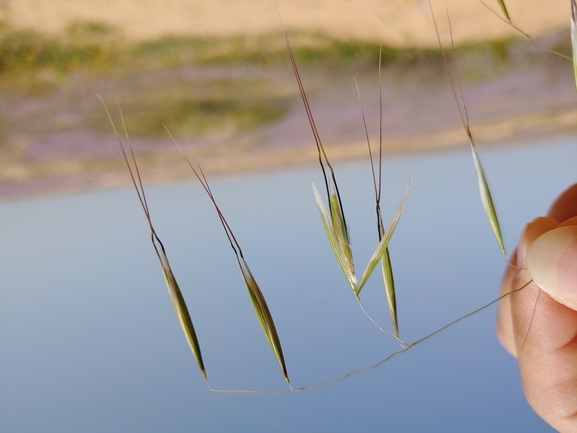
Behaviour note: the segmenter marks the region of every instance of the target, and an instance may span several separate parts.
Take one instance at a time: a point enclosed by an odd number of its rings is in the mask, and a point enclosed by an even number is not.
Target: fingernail
[[[577,305],[577,226],[566,226],[557,228],[549,231],[537,238],[528,249],[526,257],[526,267],[534,281],[544,291],[557,301],[569,306]]]

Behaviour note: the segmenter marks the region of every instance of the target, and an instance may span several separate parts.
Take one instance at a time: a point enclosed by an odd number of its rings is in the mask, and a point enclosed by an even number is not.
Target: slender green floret
[[[326,208],[318,190],[313,182],[313,190],[315,198],[320,214],[323,225],[328,239],[334,254],[352,290],[356,291],[357,282],[354,268],[350,266],[347,256],[347,249],[350,253],[350,245],[343,245],[342,240],[338,238],[336,231],[332,223],[331,213]]]
[[[504,0],[498,0],[499,5],[503,13],[508,21],[511,22],[511,19],[509,13],[505,4]]]
[[[203,361],[199,343],[189,312],[187,306],[175,277],[172,271],[163,245],[154,232],[152,235],[153,243],[161,265],[171,300],[173,306],[179,323],[192,350],[203,376],[207,380],[206,372]]]
[[[352,250],[346,225],[343,210],[340,205],[340,199],[336,192],[332,192],[329,198],[329,202],[332,226],[339,246],[342,250],[347,268],[350,269],[352,274],[354,275],[354,263]]]
[[[164,246],[157,235],[153,225],[144,189],[135,156],[129,142],[129,148],[131,157],[129,159],[122,141],[118,133],[115,125],[103,99],[98,94],[97,96],[101,99],[105,109],[119,142],[132,182],[136,191],[150,229],[152,242],[161,266],[171,301],[175,311],[178,320],[197,362],[203,376],[207,382],[207,376],[198,339],[185,301],[176,279],[172,271]]]
[[[270,346],[280,366],[286,381],[290,384],[281,344],[272,316],[263,294],[251,272],[245,260],[241,257],[237,257],[241,271],[258,319]]]
[[[453,79],[451,75],[450,68],[441,41],[436,22],[430,1],[429,3],[430,9],[433,20],[434,26],[444,63],[446,72],[449,79],[462,123],[469,142],[476,171],[481,200],[487,217],[502,254],[506,259],[507,255],[498,218],[486,177],[477,152],[476,143],[471,133],[469,120],[465,102],[460,81],[453,42],[452,31],[449,16],[447,11],[452,47],[453,63],[454,71],[459,91],[460,98],[458,97]]]

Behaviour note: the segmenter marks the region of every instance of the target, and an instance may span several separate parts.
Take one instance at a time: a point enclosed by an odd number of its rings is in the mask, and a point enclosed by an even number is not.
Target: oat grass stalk
[[[575,76],[575,83],[577,87],[577,4],[575,0],[571,0],[571,43],[573,62],[573,73]]]
[[[383,143],[383,100],[382,95],[381,72],[382,46],[379,51],[379,65],[378,69],[379,79],[379,143],[378,170],[375,170],[375,164],[372,152],[370,140],[360,93],[356,79],[355,84],[359,100],[362,120],[366,138],[369,157],[375,197],[375,206],[378,238],[380,243],[386,232],[383,225],[381,208],[380,204],[382,188],[382,165]],[[395,337],[399,339],[398,315],[395,288],[394,278],[388,245],[385,249],[381,263],[381,267],[387,304],[393,327]],[[356,296],[360,296],[360,291],[358,291]],[[362,305],[361,308],[365,311]],[[377,325],[381,330],[381,327]]]
[[[97,95],[101,99],[107,114],[120,145],[130,176],[150,229],[152,243],[160,263],[172,304],[181,327],[205,380],[208,385],[207,375],[203,360],[199,342],[185,301],[179,286],[173,272],[164,246],[157,234],[153,225],[141,177],[133,150],[129,140],[123,116],[119,105],[119,110],[124,130],[128,143],[129,157],[125,147],[109,111],[102,97]]]
[[[341,198],[334,170],[327,156],[315,123],[312,113],[288,38],[286,32],[283,28],[285,41],[290,60],[304,106],[314,138],[318,154],[318,160],[322,171],[329,208],[327,213],[324,206],[321,208],[318,193],[315,186],[315,197],[323,220],[323,224],[337,260],[353,291],[355,291],[356,287],[355,267],[348,229],[345,217]]]
[[[303,103],[313,135],[317,149],[319,162],[323,175],[329,208],[327,209],[316,186],[313,181],[313,191],[327,237],[337,261],[357,299],[362,310],[367,316],[381,331],[391,334],[404,344],[399,338],[396,299],[394,288],[394,283],[388,245],[401,216],[410,187],[410,183],[404,198],[387,230],[383,228],[380,205],[381,187],[382,135],[379,155],[378,182],[376,177],[373,159],[371,154],[371,163],[376,199],[376,206],[379,243],[359,281],[357,280],[350,241],[341,199],[334,171],[330,163],[319,135],[291,47],[285,30],[284,35],[287,50]],[[389,310],[394,329],[394,335],[379,326],[375,320],[365,311],[360,300],[360,293],[379,262],[382,262],[383,275]],[[382,112],[382,93],[381,95],[381,114]],[[365,121],[365,132],[368,136]],[[382,130],[382,115],[381,117],[381,132]]]
[[[498,218],[493,201],[489,186],[477,151],[477,147],[470,128],[470,124],[460,80],[453,39],[448,10],[446,10],[450,33],[453,71],[455,75],[455,81],[451,74],[451,70],[443,47],[430,1],[429,5],[434,25],[435,30],[447,75],[449,79],[462,123],[469,142],[477,177],[481,200],[486,215],[494,235],[497,241],[502,254],[506,258],[507,256]],[[459,91],[459,96],[457,96],[456,86]]]
[[[173,141],[180,151],[210,199],[215,208],[230,245],[235,255],[237,261],[257,317],[265,336],[282,371],[284,377],[290,388],[290,381],[279,336],[271,313],[265,298],[245,259],[240,245],[217,203],[207,179],[200,165],[196,161],[196,168],[192,163],[168,129],[164,126]]]

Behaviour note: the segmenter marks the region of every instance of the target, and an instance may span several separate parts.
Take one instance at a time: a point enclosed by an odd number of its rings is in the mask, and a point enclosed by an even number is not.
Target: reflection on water
[[[545,432],[551,430],[528,408],[521,391],[516,364],[499,346],[494,334],[494,308],[475,316],[372,371],[362,373],[329,387],[296,394],[266,395],[226,394],[208,392],[176,320],[134,191],[125,189],[80,195],[19,201],[0,205],[0,431],[5,432],[107,432],[208,431],[212,432],[377,431],[408,432],[421,431],[472,432],[503,431]],[[213,190],[240,243],[275,317],[294,387],[326,382],[359,367],[372,365],[399,348],[394,339],[381,335],[360,312],[325,238],[311,190],[309,173],[318,180],[316,167],[292,171],[212,181]],[[482,210],[469,152],[396,158],[385,164],[384,216],[387,221],[400,201],[409,177],[413,176],[413,189],[390,249],[397,283],[401,337],[411,342],[495,298],[505,264]],[[152,215],[189,305],[201,343],[211,384],[216,388],[283,390],[286,386],[259,326],[236,264],[210,202],[197,183],[147,188]],[[554,196],[575,181],[576,144],[566,143],[484,152],[482,156],[500,216],[507,245],[511,251],[524,223],[545,211]],[[366,263],[377,240],[369,165],[357,163],[336,167],[358,264]],[[384,325],[390,325],[382,285],[377,272],[362,292],[366,308]]]

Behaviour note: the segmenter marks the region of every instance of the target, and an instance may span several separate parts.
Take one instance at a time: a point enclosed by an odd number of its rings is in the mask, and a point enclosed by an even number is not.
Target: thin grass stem
[[[355,84],[357,92],[365,134],[370,161],[373,184],[375,193],[377,228],[379,242],[384,238],[385,232],[383,224],[380,203],[382,183],[382,88],[380,84],[380,67],[381,57],[379,54],[379,103],[380,107],[379,112],[379,139],[378,182],[375,172],[370,140],[360,93],[357,81],[355,80]],[[384,251],[381,261],[384,286],[387,304],[394,331],[394,336],[403,344],[399,336],[397,305],[393,272],[388,245]],[[362,309],[366,314],[381,331],[383,329]]]
[[[539,40],[535,39],[512,22],[502,17],[484,2],[482,0],[478,0],[479,2],[499,19],[509,25],[521,34],[532,41],[539,46],[552,54],[559,56],[568,60],[572,60],[572,58],[557,51],[553,50],[542,43]]]
[[[574,74],[576,86],[577,86],[577,4],[576,0],[571,0],[571,34],[572,50],[572,54],[574,70]]]
[[[517,289],[512,290],[491,301],[477,309],[458,318],[430,333],[404,348],[395,352],[373,365],[357,369],[335,379],[323,383],[300,387],[295,387],[290,390],[269,390],[227,389],[215,389],[211,388],[212,391],[222,393],[237,393],[260,394],[280,394],[305,391],[327,387],[341,382],[357,374],[377,369],[392,359],[413,349],[453,326],[485,310],[505,298],[526,288],[526,287],[534,281],[532,279],[525,284]]]
[[[380,326],[378,322],[368,313],[364,307],[360,298],[361,297],[357,297],[357,300],[360,308],[363,313],[379,330],[379,331],[383,333],[391,336],[397,339],[403,348],[404,347],[408,347],[410,345],[406,343],[399,337],[399,336],[392,332],[387,330]]]

